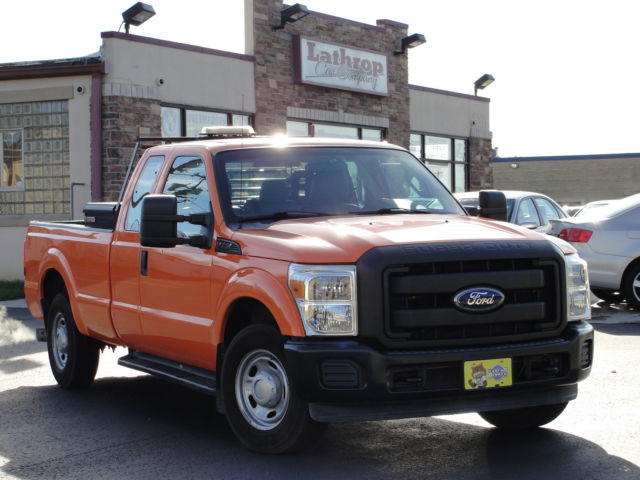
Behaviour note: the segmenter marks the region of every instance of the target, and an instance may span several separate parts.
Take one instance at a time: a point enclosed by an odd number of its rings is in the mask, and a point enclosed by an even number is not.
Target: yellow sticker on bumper
[[[508,386],[512,386],[512,363],[511,358],[503,358],[499,359],[494,359],[464,362],[464,385],[466,390],[474,390]]]

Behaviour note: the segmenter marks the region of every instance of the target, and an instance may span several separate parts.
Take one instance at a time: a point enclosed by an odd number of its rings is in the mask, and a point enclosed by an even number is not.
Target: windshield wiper
[[[252,221],[269,220],[280,220],[285,219],[304,218],[320,216],[327,216],[331,214],[327,213],[321,212],[304,211],[300,211],[293,210],[289,211],[282,211],[268,214],[246,217],[237,219],[239,223],[243,223]]]
[[[349,212],[350,214],[363,215],[388,214],[429,214],[434,213],[426,210],[418,210],[402,208],[394,207],[392,208],[384,208],[376,210],[368,211],[361,211]]]

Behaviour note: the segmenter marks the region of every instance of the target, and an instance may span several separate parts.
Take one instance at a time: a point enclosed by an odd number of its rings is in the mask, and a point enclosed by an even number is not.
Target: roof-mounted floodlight
[[[125,31],[128,35],[130,25],[139,26],[150,18],[155,15],[155,11],[152,6],[141,2],[138,2],[122,13],[123,21],[125,25]]]
[[[306,16],[310,13],[306,6],[298,3],[286,8],[281,11],[281,24],[279,25],[272,26],[273,31],[285,28],[286,23],[293,23],[301,19]]]
[[[399,55],[405,53],[407,49],[416,47],[427,42],[424,35],[416,33],[406,37],[402,38],[401,43],[401,50],[394,52],[394,55]]]
[[[474,95],[478,96],[477,95],[477,91],[480,89],[483,89],[490,85],[490,84],[494,82],[495,78],[491,75],[489,74],[485,74],[482,76],[474,82]]]
[[[251,126],[206,126],[201,129],[200,134],[202,136],[229,137],[247,137],[254,136],[255,132]]]

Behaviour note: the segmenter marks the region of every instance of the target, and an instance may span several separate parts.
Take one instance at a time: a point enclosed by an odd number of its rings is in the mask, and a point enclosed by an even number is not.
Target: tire
[[[622,292],[628,303],[632,307],[636,310],[640,310],[640,262],[632,267],[625,274],[623,279]]]
[[[567,401],[563,403],[520,408],[515,409],[480,412],[478,413],[482,418],[496,427],[503,429],[516,430],[535,428],[546,424],[557,418],[564,410],[567,405]]]
[[[315,443],[323,433],[326,425],[315,421],[309,415],[308,404],[299,398],[289,380],[283,352],[283,338],[273,327],[265,325],[251,325],[240,331],[230,344],[224,357],[222,369],[222,393],[228,422],[236,437],[249,449],[255,452],[273,454],[289,453],[305,449]]]
[[[618,304],[624,302],[625,298],[621,293],[612,290],[596,289],[591,288],[591,291],[595,296],[609,304]]]
[[[53,374],[58,384],[64,389],[86,388],[91,385],[95,377],[99,361],[100,343],[92,338],[82,335],[78,330],[75,323],[68,299],[65,294],[60,293],[55,296],[47,313],[47,343],[50,366]]]

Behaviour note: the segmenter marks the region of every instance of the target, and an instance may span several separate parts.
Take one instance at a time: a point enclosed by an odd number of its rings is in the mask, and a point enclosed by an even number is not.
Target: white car
[[[598,297],[609,302],[620,302],[626,299],[629,305],[640,311],[640,193],[616,201],[595,210],[591,213],[563,219],[551,220],[547,230],[548,234],[557,236],[573,244],[581,257],[587,261],[592,292]]]
[[[507,203],[507,221],[533,230],[541,233],[545,232],[549,221],[552,219],[565,218],[567,215],[562,208],[554,200],[543,194],[534,192],[505,190],[504,192]],[[464,208],[471,214],[476,214],[479,200],[479,192],[475,192],[455,193],[454,195]]]

